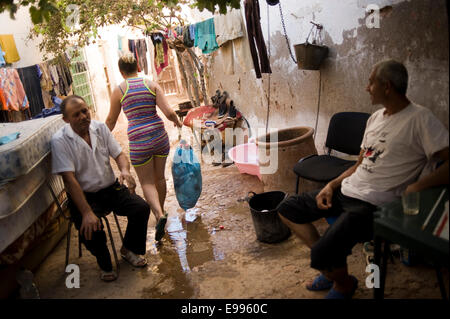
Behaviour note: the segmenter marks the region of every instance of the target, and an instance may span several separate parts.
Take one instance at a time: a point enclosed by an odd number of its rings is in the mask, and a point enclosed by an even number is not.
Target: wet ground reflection
[[[212,260],[220,260],[224,258],[224,254],[214,248],[210,238],[210,234],[201,220],[198,209],[193,208],[185,212],[180,209],[169,212],[166,228],[167,233],[163,240],[159,243],[155,243],[154,238],[155,229],[149,229],[148,234],[147,251],[150,261],[147,270],[152,273],[159,274],[161,279],[154,287],[144,289],[143,294],[143,298],[188,298],[193,296],[194,292],[190,280],[190,274],[193,268]]]

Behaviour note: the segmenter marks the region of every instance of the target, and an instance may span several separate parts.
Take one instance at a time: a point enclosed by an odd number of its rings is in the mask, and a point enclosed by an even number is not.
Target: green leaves
[[[240,0],[24,0],[20,1],[14,0],[0,0],[0,13],[8,10],[13,19],[19,6],[29,6],[29,10],[32,21],[35,26],[30,32],[30,38],[41,36],[42,41],[39,48],[47,53],[58,54],[63,52],[72,46],[82,47],[91,43],[98,34],[98,29],[103,26],[114,24],[126,24],[147,32],[185,24],[180,14],[181,5],[191,5],[201,11],[205,9],[211,12],[215,13],[218,9],[220,13],[226,13],[229,8],[240,8]]]
[[[55,12],[57,10],[54,2],[50,0],[40,0],[36,7],[36,5],[32,5],[29,9],[30,14],[33,24],[40,24],[47,20],[47,23],[50,19],[51,14]],[[37,2],[36,0],[32,0],[28,1],[22,1],[21,4],[22,6],[26,6],[32,3],[34,3],[33,4]]]
[[[219,9],[219,13],[224,14],[226,14],[228,6],[232,8],[240,8],[240,1],[238,0],[196,0],[194,6],[198,8],[201,12],[205,9],[213,13],[215,13],[216,8],[218,5]]]

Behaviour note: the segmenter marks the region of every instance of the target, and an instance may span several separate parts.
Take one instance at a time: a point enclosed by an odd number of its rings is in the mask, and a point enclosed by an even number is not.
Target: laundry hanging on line
[[[211,18],[204,21],[195,24],[195,36],[194,45],[202,50],[202,53],[205,54],[211,53],[218,49],[219,47],[216,40],[216,36],[214,22],[214,18]]]
[[[5,64],[6,66],[6,62],[4,57],[6,54],[2,49],[1,44],[0,46],[0,67],[4,66]]]
[[[158,76],[161,73],[163,69],[169,65],[168,50],[168,45],[166,40],[164,36],[161,32],[156,32],[158,33],[152,33],[150,36],[151,40],[153,44],[155,53],[154,54],[154,65]]]
[[[16,69],[6,68],[0,68],[0,93],[2,96],[0,100],[2,101],[2,111],[21,111],[29,108],[29,103],[26,95],[25,90],[21,81],[18,73]]]
[[[244,4],[245,8],[245,14],[249,44],[255,70],[256,76],[257,78],[261,78],[261,73],[272,73],[263,35],[260,22],[260,9],[258,0],[245,0]],[[257,46],[258,52],[256,49]]]
[[[5,62],[9,64],[12,63],[19,61],[20,59],[19,53],[18,53],[15,42],[14,37],[12,34],[1,34],[0,37],[0,46],[5,53],[4,58]]]
[[[128,48],[131,53],[133,53],[138,65],[138,72],[140,72],[144,71],[147,76],[148,72],[147,51],[147,45],[145,39],[129,39],[128,42]]]
[[[194,46],[195,36],[195,27],[194,25],[184,26],[182,33],[183,40],[183,44],[188,48],[190,48]]]
[[[215,29],[217,36],[217,42],[220,46],[220,50],[223,60],[224,73],[228,75],[234,74],[235,66],[234,56],[236,56],[239,62],[240,68],[242,71],[246,72],[253,69],[253,62],[247,37],[245,32],[245,28],[241,10],[239,9],[232,9],[230,12],[224,15],[218,15],[214,16]]]
[[[17,69],[19,76],[25,90],[26,95],[28,99],[31,115],[34,116],[40,113],[45,107],[44,102],[42,96],[42,90],[38,73],[38,68],[36,64],[32,66]]]

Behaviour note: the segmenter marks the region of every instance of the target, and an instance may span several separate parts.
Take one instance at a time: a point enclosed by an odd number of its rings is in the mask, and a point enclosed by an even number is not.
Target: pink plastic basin
[[[260,169],[258,159],[257,145],[253,143],[247,143],[245,144],[241,144],[236,146],[232,148],[228,151],[228,155],[235,163],[238,169],[241,174],[246,173],[246,174],[255,175],[261,180]]]

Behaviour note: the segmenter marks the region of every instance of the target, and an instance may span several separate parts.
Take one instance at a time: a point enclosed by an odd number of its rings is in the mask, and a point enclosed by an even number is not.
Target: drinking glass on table
[[[403,211],[405,215],[416,215],[419,213],[420,201],[420,193],[418,192],[409,192],[411,193],[403,194],[402,197],[402,201]]]

